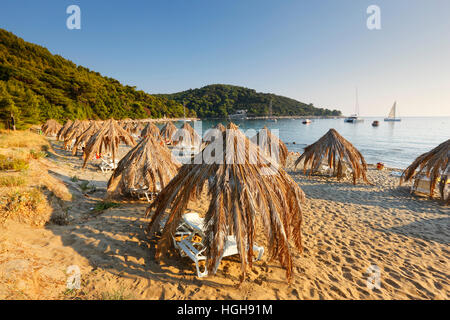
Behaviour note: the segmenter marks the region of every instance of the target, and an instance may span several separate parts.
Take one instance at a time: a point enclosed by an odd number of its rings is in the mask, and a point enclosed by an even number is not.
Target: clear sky
[[[233,84],[287,96],[316,106],[342,110],[344,114],[353,113],[355,104],[355,86],[359,89],[360,115],[386,115],[396,99],[400,116],[427,116],[450,115],[450,0],[444,0],[258,0],[145,0],[140,1],[60,0],[2,0],[0,4],[0,27],[12,32],[28,41],[45,46],[52,52],[108,76],[151,93],[170,93],[215,83]],[[69,30],[66,26],[66,9],[71,3],[81,7],[81,30]],[[381,8],[381,30],[370,30],[366,27],[367,7],[374,4]]]

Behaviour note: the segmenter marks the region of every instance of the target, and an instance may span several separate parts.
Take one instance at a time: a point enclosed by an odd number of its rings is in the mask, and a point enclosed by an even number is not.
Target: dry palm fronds
[[[123,157],[118,164],[108,183],[107,193],[110,197],[128,194],[131,188],[140,189],[147,186],[150,192],[154,192],[158,190],[157,183],[162,188],[175,176],[180,166],[177,160],[172,157],[172,153],[165,145],[161,145],[155,138],[150,135],[146,137]]]
[[[223,133],[222,139],[217,139],[197,154],[192,164],[184,164],[178,173],[160,193],[147,211],[147,216],[155,208],[149,227],[151,233],[156,231],[166,210],[170,207],[170,212],[159,242],[157,252],[157,258],[172,245],[172,236],[177,228],[190,200],[195,200],[199,198],[203,189],[208,187],[209,207],[205,217],[206,232],[204,241],[207,257],[206,266],[209,273],[215,273],[224,250],[225,239],[229,235],[235,235],[241,262],[242,280],[245,275],[248,266],[252,266],[253,248],[257,220],[263,224],[269,248],[269,259],[277,258],[285,269],[289,280],[293,269],[291,249],[289,240],[294,240],[295,247],[301,251],[301,205],[305,195],[296,182],[271,158],[264,153],[243,134],[234,124],[230,123],[227,131]],[[216,161],[204,162],[211,147],[216,149]]]
[[[214,141],[213,137],[214,138],[222,134],[226,130],[225,125],[224,127],[222,123],[220,123],[218,124],[212,128],[208,129],[204,134],[202,139],[205,145],[210,143],[210,142]]]
[[[307,169],[309,163],[310,165],[310,174],[318,170],[319,166],[321,166],[323,161],[331,168],[333,168],[333,172],[339,181],[344,175],[343,168],[347,164],[352,171],[353,180],[353,184],[356,184],[357,179],[361,178],[367,183],[371,184],[367,179],[366,173],[367,171],[367,165],[363,156],[351,143],[344,138],[334,129],[330,129],[326,134],[313,144],[306,147],[304,153],[296,160],[294,165],[295,167],[304,159],[304,173]]]
[[[285,166],[288,155],[288,150],[286,146],[283,141],[273,134],[271,132],[265,125],[264,128],[259,131],[251,140],[251,141],[259,146],[266,153],[277,161],[283,166]]]
[[[57,137],[58,141],[59,140],[63,139],[64,136],[66,131],[70,128],[73,123],[72,120],[69,119],[58,132]]]
[[[177,131],[178,130],[177,128],[173,123],[169,121],[163,127],[160,132],[161,136],[162,137],[164,142],[168,144],[173,142],[172,141],[173,136]]]
[[[76,155],[78,147],[79,146],[85,146],[86,144],[89,140],[97,131],[101,129],[101,125],[100,123],[96,121],[92,121],[89,127],[77,137],[75,142],[73,146],[72,153],[74,155]]]
[[[128,133],[132,134],[135,134],[137,131],[136,124],[132,121],[127,122],[123,127],[125,131],[126,130]]]
[[[201,138],[199,134],[190,126],[188,122],[185,122],[181,128],[177,130],[177,132],[173,135],[172,140],[174,145],[185,146],[189,147],[193,146],[197,146],[201,143]]]
[[[100,154],[104,151],[111,151],[113,163],[115,161],[117,154],[120,142],[122,142],[128,145],[134,146],[136,143],[132,136],[127,132],[126,132],[115,120],[111,119],[102,125],[104,126],[91,137],[86,144],[84,152],[84,159],[83,168],[85,167],[88,160],[92,158],[96,154]]]
[[[67,149],[70,144],[72,144],[73,139],[74,140],[80,135],[89,127],[90,121],[86,120],[80,121],[76,120],[72,125],[66,132],[64,135],[64,147]]]
[[[56,135],[62,127],[62,126],[60,123],[53,119],[50,119],[46,121],[46,122],[41,128],[43,133],[48,136],[52,135]]]
[[[134,129],[137,135],[139,133],[140,136],[140,133],[145,127],[146,126],[144,122],[140,121],[137,121],[135,125],[135,129]]]
[[[141,132],[141,137],[145,137],[150,135],[159,140],[161,139],[160,131],[158,127],[153,123],[152,122],[148,122],[148,123],[145,127]]]
[[[419,156],[415,160],[410,166],[405,169],[401,176],[400,183],[411,180],[414,176],[419,174],[423,174],[430,178],[430,197],[432,197],[438,179],[447,169],[449,165],[450,151],[450,139],[449,139],[430,151]],[[440,189],[441,197],[443,197],[443,188]],[[419,168],[418,172],[415,171]]]

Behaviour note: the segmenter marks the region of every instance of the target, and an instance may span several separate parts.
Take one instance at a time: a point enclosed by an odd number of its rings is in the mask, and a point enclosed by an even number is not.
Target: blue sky
[[[316,106],[342,110],[347,115],[354,111],[356,85],[359,92],[360,114],[370,116],[385,115],[396,99],[400,116],[425,116],[450,115],[450,0],[318,0],[314,1],[284,0],[236,0],[218,1],[214,0],[78,1],[64,1],[2,0],[0,7],[0,26],[31,42],[47,47],[50,51],[103,74],[151,93],[170,93],[215,83],[233,84],[287,96]],[[71,3],[81,7],[81,30],[67,30],[66,25],[66,9]],[[368,30],[366,26],[367,7],[374,4],[381,8],[381,30]]]

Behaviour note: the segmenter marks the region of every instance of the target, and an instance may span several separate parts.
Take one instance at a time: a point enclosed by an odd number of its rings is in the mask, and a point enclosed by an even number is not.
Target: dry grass
[[[0,148],[32,148],[36,150],[43,150],[46,145],[48,149],[49,144],[45,137],[41,135],[34,133],[30,131],[12,131],[8,133],[7,131],[0,131]]]
[[[50,220],[51,209],[43,192],[37,188],[17,188],[13,189],[9,189],[3,193],[0,199],[0,225],[11,219],[19,222],[37,226],[42,226]]]
[[[46,190],[49,190],[51,194],[64,201],[70,201],[72,198],[71,194],[63,183],[49,174],[46,156],[49,145],[45,137],[28,131],[18,131],[14,132],[0,132],[0,139],[0,190],[0,223],[4,223],[9,220],[13,220],[35,226],[42,226],[50,220],[53,210],[47,199]]]
[[[9,187],[7,188],[22,186],[26,184],[27,182],[26,178],[21,176],[11,175],[3,175],[1,176],[0,177],[0,187]]]

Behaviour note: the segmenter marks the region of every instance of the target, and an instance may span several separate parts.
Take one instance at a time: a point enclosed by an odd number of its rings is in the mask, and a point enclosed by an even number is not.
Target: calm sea
[[[304,147],[316,141],[331,128],[335,129],[345,138],[357,147],[363,155],[368,163],[384,162],[388,167],[404,169],[419,155],[430,150],[450,138],[450,117],[404,117],[401,122],[384,122],[382,117],[375,118],[367,117],[364,121],[356,124],[345,123],[343,119],[315,119],[308,125],[302,124],[302,119],[280,119],[276,122],[270,122],[263,120],[238,120],[234,121],[244,132],[249,129],[259,130],[266,125],[271,130],[276,129],[279,133],[279,137],[286,143],[289,150],[302,153]],[[221,121],[225,126],[227,121],[213,120],[190,122],[197,132],[204,132]],[[374,127],[370,124],[377,119],[380,123],[378,127]],[[180,128],[181,123],[175,123]]]

